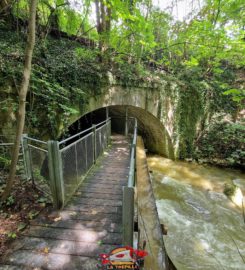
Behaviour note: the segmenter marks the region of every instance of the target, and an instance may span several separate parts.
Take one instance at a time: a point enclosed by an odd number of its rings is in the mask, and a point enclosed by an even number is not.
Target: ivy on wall
[[[206,144],[207,140],[198,140],[198,146],[195,141],[203,134],[207,135],[214,116],[220,114],[221,118],[228,114],[235,115],[238,108],[237,103],[223,93],[229,89],[235,78],[235,71],[231,68],[224,67],[223,72],[216,72],[207,75],[201,66],[192,66],[178,65],[172,74],[153,69],[137,62],[129,63],[121,59],[102,64],[99,60],[99,51],[95,48],[85,47],[74,41],[66,39],[54,39],[49,36],[45,39],[38,39],[35,49],[30,90],[28,94],[27,113],[27,119],[26,126],[33,135],[43,138],[49,131],[49,138],[55,138],[67,128],[69,120],[75,115],[80,116],[85,109],[89,98],[100,94],[104,86],[108,85],[108,70],[117,79],[117,83],[127,86],[137,86],[141,83],[147,82],[149,86],[158,85],[164,103],[168,98],[172,104],[174,112],[172,142],[178,141],[178,157],[182,159],[202,156],[200,152],[205,153],[205,145],[201,146],[202,143]],[[17,102],[16,98],[23,67],[23,62],[25,33],[13,31],[6,26],[0,25],[0,82],[1,112],[15,111]],[[160,117],[168,118],[161,108]],[[229,154],[225,159],[229,161]],[[210,153],[210,160],[213,154]]]
[[[176,117],[176,121],[179,144],[179,156],[182,160],[182,158],[191,157],[192,155],[194,145],[193,143],[196,136],[197,124],[203,114],[204,109],[203,106],[204,102],[204,98],[202,94],[203,85],[198,80],[197,76],[192,72],[186,72],[180,75],[181,79],[185,81],[185,86],[180,89],[179,92]]]
[[[48,38],[45,40],[37,40],[33,61],[32,75],[31,80],[27,103],[27,128],[37,135],[42,136],[48,129],[52,138],[56,138],[60,130],[65,128],[71,115],[78,114],[80,109],[82,111],[87,102],[89,96],[94,95],[101,91],[101,86],[104,84],[103,77],[104,70],[96,62],[97,52],[90,49],[84,48],[75,42],[64,40],[55,40]],[[1,94],[4,98],[16,99],[14,92],[18,91],[20,81],[23,67],[24,47],[24,34],[14,32],[5,28],[0,28],[0,86],[2,89],[6,88],[10,85],[13,93],[3,96],[3,90]],[[2,110],[6,110],[5,106],[1,106]]]

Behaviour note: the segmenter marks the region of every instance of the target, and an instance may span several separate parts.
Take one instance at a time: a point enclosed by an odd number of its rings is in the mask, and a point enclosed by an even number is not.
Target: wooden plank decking
[[[42,215],[33,221],[29,229],[24,232],[20,239],[16,240],[13,244],[13,250],[4,259],[0,267],[1,270],[28,269],[77,270],[93,270],[97,269],[98,259],[99,254],[109,252],[114,248],[122,244],[122,186],[127,184],[127,180],[129,167],[129,145],[124,136],[114,136],[112,139],[112,146],[87,177],[85,181],[76,193],[68,205],[61,211],[54,211],[46,215]]]

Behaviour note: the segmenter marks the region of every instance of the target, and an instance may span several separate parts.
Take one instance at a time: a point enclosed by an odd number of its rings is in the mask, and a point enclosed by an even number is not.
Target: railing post
[[[128,187],[124,186],[123,189],[123,211],[122,215],[123,229],[123,245],[128,245],[132,247],[133,245],[134,222],[134,188],[132,187]]]
[[[107,126],[106,125],[107,135],[107,147],[109,143],[110,143],[111,131],[111,121],[109,118],[106,124]]]
[[[58,210],[64,206],[64,192],[63,173],[63,169],[60,151],[59,149],[59,145],[57,141],[48,141],[48,161],[50,180],[50,185],[52,193],[54,205]]]
[[[94,165],[96,162],[96,157],[97,159],[96,154],[97,154],[96,143],[96,125],[92,125],[93,135],[93,139],[94,149],[93,153],[94,157]]]
[[[23,152],[23,156],[25,168],[27,179],[28,180],[32,178],[32,170],[30,154],[28,146],[28,143],[27,134],[23,134],[22,137],[21,143],[22,143]]]
[[[111,138],[111,118],[109,121],[109,134]]]
[[[128,106],[126,109],[125,123],[125,135],[127,138],[128,134]]]
[[[106,120],[110,119],[109,118],[109,107],[107,105],[106,110]]]

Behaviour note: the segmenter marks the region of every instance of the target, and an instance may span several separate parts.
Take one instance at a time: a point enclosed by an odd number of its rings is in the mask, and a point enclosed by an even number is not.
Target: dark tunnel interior
[[[98,109],[86,114],[76,121],[71,125],[66,133],[60,139],[74,135],[81,131],[85,130],[91,127],[92,125],[97,124],[105,120],[106,120],[107,114],[111,119],[111,126],[112,134],[125,134],[125,128],[126,110],[129,118],[128,124],[129,128],[129,132],[133,133],[133,128],[134,122],[133,118],[136,118],[138,122],[138,135],[142,136],[146,147],[151,153],[155,153],[170,157],[169,150],[171,145],[171,141],[165,128],[163,124],[154,116],[148,112],[140,108],[132,106],[118,105],[113,106],[105,107]]]

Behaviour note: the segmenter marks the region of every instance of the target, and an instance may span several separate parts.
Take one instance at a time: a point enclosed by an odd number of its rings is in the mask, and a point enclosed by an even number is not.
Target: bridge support
[[[128,187],[124,186],[123,189],[123,235],[123,245],[133,246],[133,242],[134,224],[134,188],[132,187]]]
[[[27,179],[32,179],[32,166],[31,162],[30,153],[28,147],[28,145],[27,134],[23,134],[22,137],[22,142],[23,154],[25,170]]]
[[[123,229],[123,245],[126,245],[133,246],[134,226],[134,200],[135,172],[135,148],[137,136],[137,120],[135,119],[134,133],[130,156],[130,164],[128,180],[128,185],[123,187],[123,211],[122,215]],[[126,134],[127,128],[127,122],[128,117],[126,112],[125,132]]]
[[[127,138],[128,134],[128,107],[126,107],[125,123],[125,135]]]
[[[93,145],[94,147],[93,148],[94,164],[96,163],[96,159],[97,157],[96,152],[97,154],[96,141],[96,125],[92,125],[93,139]]]
[[[50,181],[50,186],[52,194],[54,206],[58,209],[63,207],[64,205],[64,192],[63,173],[62,162],[60,153],[59,149],[59,145],[57,141],[48,141],[48,162]]]

